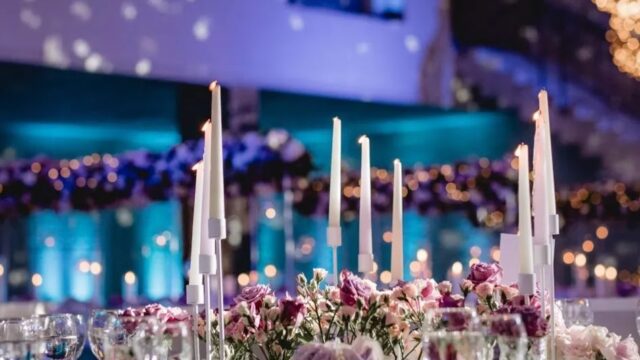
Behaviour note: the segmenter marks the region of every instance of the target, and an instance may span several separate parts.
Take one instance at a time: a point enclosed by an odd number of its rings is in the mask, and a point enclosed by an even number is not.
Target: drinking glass
[[[146,360],[167,359],[168,347],[163,344],[163,339],[160,329],[160,324],[157,318],[152,316],[114,316],[108,318],[103,330],[103,339],[104,359],[111,360],[120,360],[127,359]]]
[[[76,356],[76,360],[80,358],[84,350],[86,342],[87,334],[87,326],[86,321],[84,316],[79,314],[71,314],[76,324],[78,331],[79,350]]]
[[[15,319],[4,319],[0,320],[0,359],[7,360],[26,360],[30,358],[31,352],[31,348],[36,339],[36,335],[37,327],[32,319],[13,318]]]
[[[574,325],[588,326],[593,324],[594,315],[589,303],[589,299],[577,298],[575,299],[566,299],[558,300],[557,303],[561,310],[565,323],[567,327]]]
[[[484,340],[479,320],[475,311],[468,308],[439,308],[429,310],[426,314],[423,329],[423,349],[424,359],[433,360],[457,359],[474,360],[478,360],[482,359],[484,344]]]
[[[186,320],[169,322],[160,325],[160,335],[162,338],[162,345],[166,348],[167,354],[167,358],[171,360],[185,360],[193,358],[193,333],[191,330],[191,323],[189,319],[184,319]]]
[[[32,355],[37,359],[51,359],[76,360],[81,352],[84,341],[84,336],[80,332],[77,316],[72,314],[54,314],[39,316],[34,318],[37,324],[37,339],[32,349]]]
[[[485,349],[485,359],[494,359],[495,355],[495,345],[498,345],[499,360],[524,360],[527,352],[527,339],[526,330],[522,322],[520,314],[498,314],[483,316],[481,319],[485,341],[488,346]]]
[[[104,328],[110,318],[118,316],[118,310],[106,310],[102,309],[92,311],[91,315],[88,322],[88,333],[90,348],[94,356],[101,360],[105,358],[103,343],[103,336]]]

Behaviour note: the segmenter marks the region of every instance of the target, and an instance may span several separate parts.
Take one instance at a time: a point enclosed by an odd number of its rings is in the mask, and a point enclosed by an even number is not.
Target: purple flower
[[[280,318],[283,324],[287,326],[292,325],[297,326],[301,323],[304,313],[304,303],[297,299],[286,298],[281,300],[279,305],[280,311]]]
[[[536,297],[531,297],[529,305],[526,305],[524,296],[519,295],[514,297],[498,310],[497,313],[520,314],[528,336],[531,337],[541,337],[546,335],[548,324],[545,318],[541,313],[541,307]]]
[[[480,262],[471,266],[470,272],[467,278],[470,281],[475,285],[486,282],[490,283],[495,285],[500,283],[502,279],[502,269],[499,264],[495,263],[489,264]]]
[[[463,307],[464,303],[464,299],[461,295],[448,293],[449,294],[445,294],[440,298],[439,303],[439,307],[444,308],[458,308]]]
[[[345,305],[354,306],[359,298],[364,304],[366,304],[372,290],[370,286],[364,281],[355,275],[345,269],[341,274],[340,296],[341,300]]]
[[[235,303],[239,303],[243,301],[249,304],[255,304],[256,308],[260,308],[263,300],[267,295],[271,295],[273,292],[270,287],[266,285],[258,284],[258,285],[246,287],[242,289],[241,293],[234,299]]]

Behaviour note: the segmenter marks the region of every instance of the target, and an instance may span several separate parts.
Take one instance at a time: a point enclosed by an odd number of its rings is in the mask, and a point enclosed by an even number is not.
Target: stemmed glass
[[[37,339],[32,350],[32,355],[37,359],[52,359],[75,360],[80,356],[84,343],[84,336],[81,329],[78,316],[73,314],[55,314],[51,315],[45,315],[34,318],[37,324]]]
[[[498,344],[499,356],[499,360],[524,360],[527,352],[527,335],[520,314],[497,314],[483,316],[481,319],[485,340],[488,346],[485,350],[485,359],[494,359],[495,353],[495,345]]]
[[[0,320],[0,359],[7,360],[22,360],[29,359],[33,342],[36,340],[37,328],[33,319],[14,318]]]
[[[108,318],[103,329],[103,339],[102,341],[105,359],[112,360],[134,359],[141,360],[147,360],[166,359],[168,348],[163,344],[160,329],[160,324],[157,318],[153,316],[113,316]]]
[[[93,310],[88,322],[88,334],[91,351],[98,359],[105,359],[103,344],[103,335],[105,326],[110,318],[118,316],[118,310],[101,310]]]
[[[424,359],[433,360],[457,359],[478,360],[482,359],[484,344],[484,340],[478,316],[474,310],[467,308],[439,308],[429,310],[426,314],[424,325],[423,351]]]
[[[594,316],[592,309],[590,307],[589,299],[577,298],[575,299],[566,299],[558,300],[557,302],[561,310],[565,323],[567,327],[574,325],[588,326],[593,324]]]
[[[189,319],[184,319],[186,320],[169,322],[160,325],[160,335],[163,339],[163,345],[167,350],[167,358],[173,360],[185,360],[193,358],[193,333],[191,330],[191,323]]]

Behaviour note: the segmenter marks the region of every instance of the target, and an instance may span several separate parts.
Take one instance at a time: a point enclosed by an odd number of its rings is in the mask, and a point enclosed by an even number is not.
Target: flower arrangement
[[[432,279],[417,279],[407,282],[400,282],[387,289],[379,289],[375,283],[357,276],[348,271],[342,271],[338,285],[326,285],[327,270],[314,268],[313,275],[309,280],[303,273],[297,276],[296,296],[288,294],[279,297],[266,285],[246,286],[236,297],[232,306],[224,310],[225,350],[229,358],[241,360],[309,359],[347,359],[370,360],[384,359],[405,360],[420,359],[422,355],[423,326],[428,310],[438,308],[459,308],[472,303],[479,314],[520,314],[530,342],[543,341],[548,333],[548,314],[541,315],[539,294],[530,297],[527,304],[515,285],[502,285],[502,268],[497,264],[478,263],[471,267],[469,275],[460,285],[462,295],[453,293],[453,285],[447,281],[437,282]],[[556,339],[558,356],[562,359],[627,360],[640,360],[637,345],[631,337],[624,339],[602,327],[565,326],[561,316],[556,315]],[[122,316],[130,317],[155,316],[163,322],[180,321],[189,317],[187,313],[177,308],[166,308],[156,304],[139,309],[127,309],[121,312]],[[217,345],[218,331],[217,316],[213,316],[212,328],[213,344]],[[199,319],[198,334],[204,339],[206,322],[202,313]]]

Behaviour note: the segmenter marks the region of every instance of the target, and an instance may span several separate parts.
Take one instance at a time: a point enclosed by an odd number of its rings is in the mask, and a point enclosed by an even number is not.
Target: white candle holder
[[[373,265],[374,261],[373,254],[359,254],[358,257],[358,270],[360,273],[367,274],[371,273],[373,270]]]
[[[225,351],[224,315],[224,303],[223,280],[223,274],[222,263],[221,259],[217,263],[216,271],[215,271],[217,287],[218,324],[219,340],[219,360],[225,360]],[[221,255],[222,253],[222,248],[221,243],[222,239],[226,238],[226,219],[222,218],[209,218],[208,227],[209,238],[214,240],[215,250],[216,254]]]
[[[210,300],[211,295],[210,276],[216,273],[218,260],[214,254],[199,254],[199,263],[200,273],[203,274],[204,280],[204,290],[205,320],[205,345],[206,359],[210,358],[212,348],[211,345],[211,298]]]
[[[200,350],[198,338],[198,331],[197,333],[199,316],[198,309],[198,305],[204,303],[204,290],[202,284],[188,284],[186,288],[186,303],[192,307],[193,337],[193,347],[194,355],[195,359],[200,360]]]
[[[518,278],[518,288],[521,295],[524,295],[525,302],[528,306],[530,303],[529,295],[535,294],[535,273],[519,273]]]
[[[333,262],[332,264],[333,268],[333,281],[334,285],[338,285],[339,273],[338,274],[337,248],[342,245],[342,234],[340,226],[328,226],[327,229],[327,241],[328,245],[332,248]]]
[[[551,216],[550,214],[549,224],[549,228],[552,236],[553,235],[558,235],[559,233],[559,225],[560,223],[558,214],[553,214]]]

